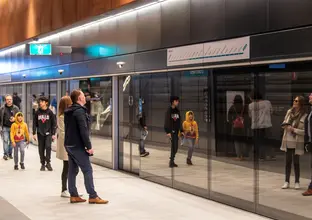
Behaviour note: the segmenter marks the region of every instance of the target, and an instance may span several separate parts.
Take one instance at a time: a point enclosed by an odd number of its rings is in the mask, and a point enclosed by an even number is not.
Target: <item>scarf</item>
[[[288,123],[290,123],[292,126],[294,121],[295,123],[293,127],[296,128],[298,127],[300,120],[304,113],[303,111],[296,111],[294,110],[296,109],[292,108],[290,113]]]

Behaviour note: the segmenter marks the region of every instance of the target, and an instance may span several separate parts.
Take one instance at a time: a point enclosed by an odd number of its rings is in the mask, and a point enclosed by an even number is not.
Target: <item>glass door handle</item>
[[[128,100],[128,104],[129,106],[133,106],[133,96],[129,96]]]

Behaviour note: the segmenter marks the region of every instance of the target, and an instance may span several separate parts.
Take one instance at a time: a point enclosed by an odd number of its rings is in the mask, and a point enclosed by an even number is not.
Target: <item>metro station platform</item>
[[[53,172],[39,172],[40,165],[36,146],[31,146],[26,151],[26,155],[25,162],[26,170],[13,171],[13,160],[5,161],[0,159],[0,220],[70,220],[85,219],[136,220],[160,220],[175,219],[179,220],[194,219],[198,220],[202,219],[225,220],[230,218],[233,220],[247,220],[252,219],[257,220],[268,219],[263,217],[247,212],[214,202],[140,179],[137,177],[120,172],[93,165],[96,190],[101,197],[110,200],[109,205],[70,204],[68,199],[61,198],[60,195],[62,162],[55,158],[55,153],[52,153],[52,160]],[[81,172],[77,178],[79,192],[83,193],[85,198],[87,198],[83,183]]]

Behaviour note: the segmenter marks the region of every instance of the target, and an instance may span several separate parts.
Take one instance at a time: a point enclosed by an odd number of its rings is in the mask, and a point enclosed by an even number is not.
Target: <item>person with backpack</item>
[[[234,141],[234,143],[236,154],[236,160],[243,161],[246,150],[246,128],[244,123],[246,116],[246,110],[244,106],[244,102],[242,96],[237,94],[234,98],[233,103],[229,110],[228,115],[228,120],[231,126],[231,134]]]

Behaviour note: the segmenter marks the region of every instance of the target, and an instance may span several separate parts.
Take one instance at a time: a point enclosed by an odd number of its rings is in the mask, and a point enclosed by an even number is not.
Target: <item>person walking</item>
[[[76,177],[79,171],[79,166],[82,171],[84,176],[84,181],[87,193],[89,194],[89,204],[106,204],[109,202],[100,198],[95,190],[93,179],[93,171],[90,160],[90,156],[92,156],[94,152],[91,143],[89,135],[90,129],[90,119],[85,106],[86,102],[86,98],[84,94],[81,90],[74,90],[71,94],[71,99],[73,104],[67,109],[66,108],[64,116],[65,130],[65,147],[68,154],[68,162],[69,166],[68,179],[68,185],[70,196],[70,203],[79,203],[86,202],[86,200],[81,198],[77,192],[76,183]]]
[[[143,107],[145,103],[144,99],[141,100],[142,107],[141,112],[140,111],[138,118],[139,116],[139,122],[140,136],[139,149],[140,155],[141,157],[145,157],[149,155],[150,153],[146,151],[145,146],[145,141],[147,137],[148,133],[148,128],[146,124],[146,115]]]
[[[39,99],[39,108],[35,115],[33,122],[33,137],[36,142],[38,138],[38,147],[41,165],[40,171],[45,171],[45,167],[46,168],[50,171],[54,171],[51,165],[51,153],[52,149],[51,147],[52,141],[54,141],[56,137],[55,135],[56,131],[56,120],[55,116],[52,111],[48,108],[49,106],[49,101],[47,97],[41,96]]]
[[[19,159],[18,155],[19,151],[21,156],[20,161],[20,165],[22,170],[26,169],[25,168],[24,162],[25,154],[25,149],[26,145],[29,145],[30,141],[29,135],[28,128],[27,124],[24,122],[24,118],[23,113],[19,112],[18,112],[15,117],[15,122],[13,123],[11,127],[10,136],[13,148],[14,148],[14,170],[18,170],[18,163]]]
[[[299,182],[300,174],[300,155],[304,155],[304,125],[305,119],[307,115],[305,112],[304,104],[305,100],[303,96],[297,96],[293,102],[293,106],[287,112],[284,120],[282,124],[282,128],[284,129],[284,134],[282,140],[281,150],[286,152],[285,177],[285,182],[281,189],[288,189],[290,186],[290,181],[291,167],[294,160],[295,180],[295,189],[300,189],[300,180]]]
[[[8,160],[8,158],[13,159],[12,154],[12,149],[10,137],[10,131],[11,127],[15,120],[15,115],[19,112],[19,108],[15,105],[13,103],[13,99],[11,95],[6,95],[5,98],[5,105],[0,108],[0,124],[1,134],[3,141],[3,150],[4,154],[3,158],[4,160]]]
[[[170,106],[166,112],[165,117],[164,129],[168,138],[170,138],[171,142],[171,152],[169,166],[170,168],[177,167],[179,166],[175,163],[175,157],[178,150],[179,133],[181,133],[181,135],[184,135],[183,130],[181,123],[181,119],[180,112],[178,108],[179,102],[179,97],[175,96],[170,96],[170,101],[171,105]]]
[[[195,146],[195,144],[198,144],[199,136],[198,125],[196,121],[195,120],[194,113],[191,111],[187,111],[189,112],[186,112],[185,120],[183,123],[183,129],[185,133],[185,135],[183,139],[183,145],[186,145],[188,148],[188,154],[186,162],[189,165],[193,165],[192,161],[192,157]]]
[[[62,185],[61,197],[67,198],[71,198],[67,190],[68,170],[68,156],[66,150],[64,146],[65,137],[65,133],[64,114],[65,110],[71,106],[72,104],[71,98],[69,96],[65,96],[63,97],[62,97],[59,103],[58,113],[57,120],[58,129],[57,134],[57,144],[56,157],[61,160],[63,161],[63,169],[61,177]]]

